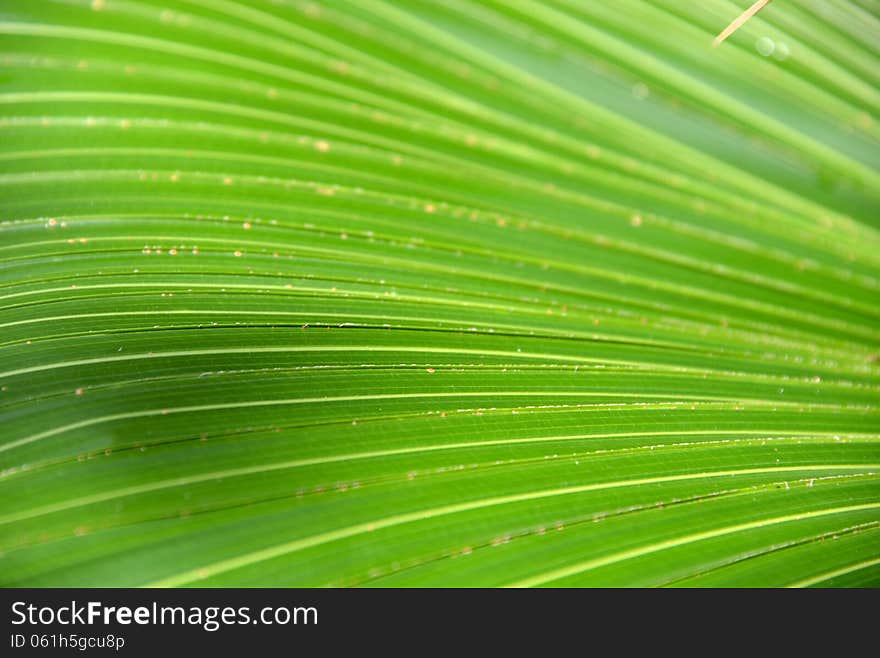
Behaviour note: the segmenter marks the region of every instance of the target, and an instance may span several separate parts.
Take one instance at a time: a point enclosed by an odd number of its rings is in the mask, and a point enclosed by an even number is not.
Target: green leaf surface
[[[775,1],[714,50],[711,39],[748,4],[724,0],[480,0],[305,0],[0,0],[0,585],[12,586],[880,586],[880,48],[877,3],[854,0]]]

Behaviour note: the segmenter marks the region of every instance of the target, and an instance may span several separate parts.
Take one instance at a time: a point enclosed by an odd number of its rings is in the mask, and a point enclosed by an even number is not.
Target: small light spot
[[[82,388],[78,388],[75,390],[75,394],[79,396],[82,396],[84,392],[84,389]]]
[[[269,88],[266,92],[266,97],[270,99],[274,99],[278,97],[278,93],[276,89],[274,88]]]
[[[169,251],[169,254],[173,256],[178,254],[176,253],[178,253],[177,249],[173,248],[172,247]]]
[[[124,119],[120,121],[120,125],[121,129],[126,130],[130,128],[132,124],[130,120],[128,119]]]
[[[240,257],[242,256],[242,252],[239,250],[237,250],[233,252],[233,255],[236,257]]]
[[[169,180],[173,183],[175,183],[179,182],[180,178],[179,174],[178,173],[174,173],[169,176]]]
[[[53,227],[57,225],[57,220],[54,218],[49,218],[47,224],[48,222],[48,226]]]
[[[105,8],[106,5],[105,0],[92,0],[91,5],[92,10],[96,11],[100,11]]]
[[[774,54],[773,52],[774,58],[780,61],[785,61],[790,55],[790,50],[788,46],[783,42],[779,42],[775,44]]]
[[[430,367],[425,370],[430,374],[432,374],[436,372],[437,371],[433,368],[430,368]]]
[[[227,176],[228,177],[224,177],[223,182],[224,185],[231,185],[233,184],[233,180],[231,177]]]
[[[634,85],[632,89],[632,93],[635,98],[640,101],[645,100],[650,94],[650,90],[644,83],[640,82]]]
[[[638,214],[635,214],[630,217],[630,224],[634,227],[639,227],[642,225],[643,221],[642,217]]]
[[[436,206],[433,204],[429,203],[424,206],[424,208],[425,212],[430,213],[434,213],[436,210]]]
[[[759,54],[766,57],[772,55],[776,47],[776,45],[773,40],[765,36],[758,39],[755,44],[755,47]]]
[[[320,141],[315,142],[314,147],[317,150],[321,152],[327,152],[331,149],[329,143],[323,140],[318,140]]]
[[[247,230],[251,229],[252,226],[250,222],[245,222],[242,224],[242,228],[245,230]]]

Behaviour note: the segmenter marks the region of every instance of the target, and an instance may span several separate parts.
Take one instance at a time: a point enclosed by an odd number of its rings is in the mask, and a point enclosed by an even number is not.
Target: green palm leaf
[[[3,585],[315,586],[876,585],[880,580],[880,450],[878,346],[880,309],[878,7],[873,0],[774,2],[713,50],[711,40],[748,2],[629,0],[615,2],[455,0],[317,2],[220,0],[1,1],[0,298],[0,561]]]

